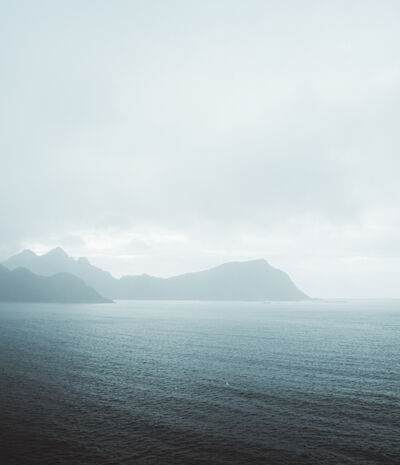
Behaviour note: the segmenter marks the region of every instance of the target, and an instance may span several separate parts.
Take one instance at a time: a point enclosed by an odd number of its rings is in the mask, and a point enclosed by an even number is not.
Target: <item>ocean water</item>
[[[0,465],[223,464],[400,464],[400,301],[316,301],[304,303],[160,302],[125,302],[100,305],[0,304]]]

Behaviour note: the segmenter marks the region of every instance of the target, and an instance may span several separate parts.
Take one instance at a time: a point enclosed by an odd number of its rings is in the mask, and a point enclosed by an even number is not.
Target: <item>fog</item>
[[[165,276],[207,268],[227,261],[263,258],[288,273],[302,290],[314,297],[400,297],[400,226],[398,174],[400,170],[398,125],[400,109],[400,4],[395,1],[121,1],[13,1],[0,4],[0,182],[0,261],[26,247],[40,253],[60,245],[72,255],[85,257],[116,275],[142,273]]]

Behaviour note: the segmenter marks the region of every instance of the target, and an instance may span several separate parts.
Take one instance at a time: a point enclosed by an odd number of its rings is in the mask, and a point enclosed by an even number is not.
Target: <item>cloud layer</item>
[[[320,2],[152,1],[86,2],[20,1],[1,6],[0,33],[1,74],[0,145],[2,194],[0,198],[0,258],[27,246],[42,250],[56,244],[109,268],[116,274],[142,271],[166,275],[213,265],[225,260],[263,257],[289,271],[309,295],[397,296],[400,266],[398,173],[400,166],[398,127],[400,105],[399,4],[391,1]]]

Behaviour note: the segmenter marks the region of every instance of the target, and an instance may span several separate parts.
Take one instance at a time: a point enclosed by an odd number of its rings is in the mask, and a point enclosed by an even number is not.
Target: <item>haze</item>
[[[313,297],[400,297],[400,227],[398,174],[400,170],[399,144],[400,4],[395,1],[100,1],[18,1],[0,2],[0,155],[1,159],[0,234],[0,261],[27,247],[40,253],[59,245],[75,256],[83,256],[116,275],[142,273],[163,276],[204,269],[227,261],[263,258],[287,272],[301,289]]]

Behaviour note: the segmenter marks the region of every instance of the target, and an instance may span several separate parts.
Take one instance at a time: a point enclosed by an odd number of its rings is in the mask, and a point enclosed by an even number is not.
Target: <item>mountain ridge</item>
[[[0,301],[5,302],[72,303],[105,303],[111,301],[104,298],[96,291],[74,275],[66,273],[58,273],[52,276],[40,276],[35,274],[27,268],[19,267],[13,270],[9,270],[4,266],[0,264]]]
[[[117,279],[109,273],[91,264],[87,258],[81,257],[77,259],[71,258],[63,249],[59,247],[41,255],[36,255],[33,251],[25,250],[2,263],[11,270],[22,264],[33,272],[40,275],[49,276],[57,272],[67,272],[77,276],[104,296],[110,299],[143,299],[168,300],[308,300],[308,296],[298,289],[286,273],[271,266],[265,259],[257,259],[241,262],[228,262],[206,270],[190,272],[166,278],[160,278],[144,274],[140,275],[127,275]]]

